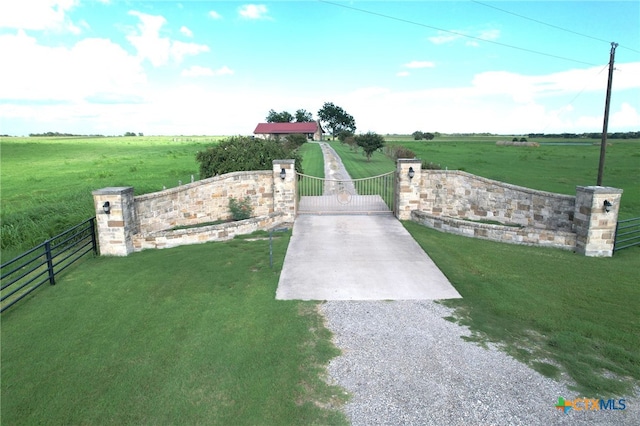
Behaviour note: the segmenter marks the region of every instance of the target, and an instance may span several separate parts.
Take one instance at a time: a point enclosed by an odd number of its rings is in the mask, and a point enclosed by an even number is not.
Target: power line
[[[436,30],[480,41],[527,52],[572,62],[593,66],[599,66],[599,64],[595,64],[583,61],[538,51],[508,44],[473,36],[458,32],[444,29],[421,23],[409,20],[371,11],[337,3],[325,0],[318,0],[319,2],[356,11],[388,19]]]
[[[475,0],[470,0],[471,2],[487,7],[515,16],[544,25],[567,32],[584,37],[603,42],[610,44],[610,41],[571,30],[555,25],[551,24],[519,14],[491,5]],[[619,46],[640,54],[640,51],[627,47],[621,45]]]

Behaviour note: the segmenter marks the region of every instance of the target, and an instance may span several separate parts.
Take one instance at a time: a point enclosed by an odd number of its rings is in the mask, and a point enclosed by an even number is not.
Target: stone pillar
[[[274,212],[281,212],[285,215],[283,219],[288,222],[293,222],[297,213],[297,174],[295,168],[295,160],[288,159],[286,160],[273,160],[273,180]],[[285,173],[284,179],[280,176],[283,169]]]
[[[133,236],[137,231],[137,225],[134,202],[134,187],[106,187],[92,192],[94,200],[94,205],[96,213],[96,219],[100,251],[100,255],[125,256],[134,251],[133,240]],[[106,214],[104,208],[105,203],[109,203],[110,212]]]
[[[409,220],[411,217],[411,211],[420,209],[420,195],[422,175],[422,162],[418,159],[397,159],[397,165],[396,188],[396,209],[395,214],[398,219],[403,220]],[[413,178],[409,177],[410,168],[413,168]]]
[[[576,234],[576,252],[590,257],[611,257],[613,253],[614,242],[620,201],[623,190],[616,188],[596,186],[577,186],[576,191],[576,200],[574,214],[574,230]],[[612,205],[607,213],[605,206],[605,200]]]

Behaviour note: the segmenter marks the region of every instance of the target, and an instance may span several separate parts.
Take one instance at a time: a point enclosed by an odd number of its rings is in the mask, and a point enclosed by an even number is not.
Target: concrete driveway
[[[411,300],[461,298],[459,294],[444,275],[394,216],[390,215],[306,215],[297,217],[294,224],[292,236],[286,255],[275,299],[286,300]]]

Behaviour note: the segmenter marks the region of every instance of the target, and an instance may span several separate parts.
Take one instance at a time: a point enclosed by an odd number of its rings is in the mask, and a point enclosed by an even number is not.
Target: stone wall
[[[420,186],[420,204],[418,209],[436,216],[475,220],[492,220],[504,224],[567,231],[572,231],[575,206],[575,196],[559,194],[535,190],[488,179],[460,171],[422,170]]]
[[[135,207],[141,234],[182,226],[190,226],[214,221],[231,219],[231,213],[228,208],[230,196],[242,201],[246,196],[250,198],[255,216],[264,216],[273,212],[273,179],[271,171],[255,171],[251,172],[236,172],[214,177],[158,192],[142,195],[135,197]]]
[[[612,256],[618,213],[622,190],[608,187],[577,187],[575,196],[552,193],[513,185],[477,176],[461,171],[421,170],[421,162],[417,159],[399,159],[397,164],[396,215],[400,220],[412,220],[437,230],[472,237],[508,243],[553,247],[571,250],[587,256]],[[605,199],[609,206],[605,209]]]
[[[257,230],[266,230],[294,220],[297,209],[296,187],[297,179],[294,160],[274,160],[272,170],[239,172],[230,173],[154,193],[133,197],[134,187],[105,188],[93,192],[101,255],[125,256],[132,252],[150,248],[166,248],[189,244],[226,240],[238,235],[251,233]],[[230,196],[242,201],[246,196],[250,199],[254,217],[247,220],[210,225],[206,223],[232,219],[229,204]],[[108,214],[104,210],[104,204],[109,201],[111,208]],[[173,229],[177,227],[191,227],[184,229]],[[286,173],[281,177],[282,170]]]
[[[436,230],[454,234],[506,243],[550,247],[572,250],[576,249],[576,233],[567,231],[529,227],[518,227],[480,223],[476,223],[466,220],[434,215],[418,210],[412,212],[411,220]]]
[[[188,245],[204,243],[212,241],[222,241],[232,239],[238,235],[250,234],[258,230],[264,230],[272,228],[282,222],[283,214],[279,212],[259,217],[215,225],[211,225],[194,228],[151,232],[137,234],[133,236],[133,241],[134,251],[140,251],[146,249],[155,249],[170,248],[184,245]]]

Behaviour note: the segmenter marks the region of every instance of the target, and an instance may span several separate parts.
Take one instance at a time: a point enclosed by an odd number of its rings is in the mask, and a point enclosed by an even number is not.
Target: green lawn
[[[339,155],[344,165],[352,179],[366,178],[383,174],[395,170],[396,166],[392,160],[378,151],[374,152],[369,162],[363,154],[363,150],[359,148],[357,152],[350,149],[348,145],[336,141],[329,143]]]
[[[324,163],[322,151],[318,143],[305,143],[298,150],[303,159],[303,170],[304,174],[315,177],[324,178]]]
[[[145,251],[122,258],[89,258],[65,273],[56,286],[48,286],[2,314],[1,412],[3,424],[215,424],[256,425],[346,424],[342,413],[320,407],[339,407],[346,397],[342,390],[325,384],[321,379],[328,361],[338,354],[313,302],[277,301],[273,298],[290,234],[277,234],[274,244],[274,269],[269,269],[269,241],[237,239],[227,242]]]
[[[640,385],[640,309],[640,287],[637,280],[640,267],[640,247],[620,251],[612,258],[590,258],[561,250],[504,244],[442,233],[411,222],[403,222],[407,229],[450,280],[464,298],[445,301],[445,305],[455,308],[455,320],[471,328],[476,342],[497,342],[510,354],[552,378],[566,373],[583,396],[606,397],[616,395],[630,395],[634,385]]]

